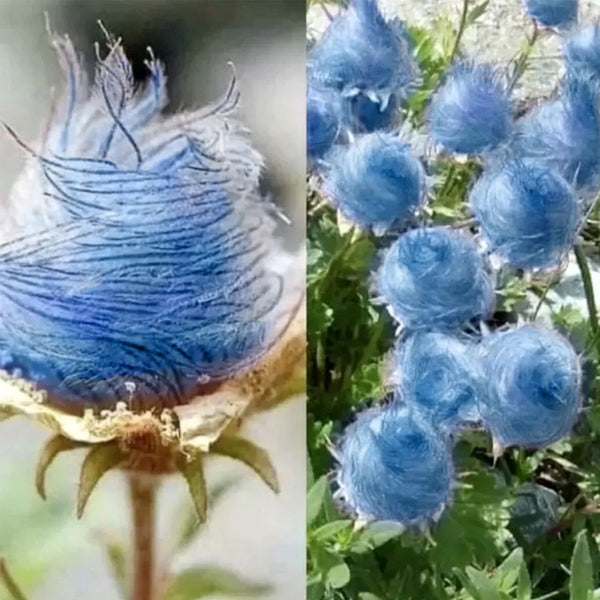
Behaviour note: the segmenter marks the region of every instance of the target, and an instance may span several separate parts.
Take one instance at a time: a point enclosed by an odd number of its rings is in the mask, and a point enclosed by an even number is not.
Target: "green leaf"
[[[340,532],[351,527],[353,523],[349,520],[345,519],[346,520],[336,520],[325,524],[311,533],[310,536],[314,541],[323,542],[335,537]]]
[[[593,569],[591,556],[587,536],[587,530],[584,529],[577,535],[571,561],[571,576],[569,584],[570,596],[570,600],[589,600],[594,587],[593,582]]]
[[[326,476],[321,476],[310,489],[307,496],[307,525],[311,525],[319,514],[323,506],[328,485]]]
[[[466,573],[477,592],[479,597],[478,600],[502,600],[497,588],[491,580],[482,572],[471,567],[466,567]]]
[[[359,600],[383,600],[378,596],[376,596],[376,595],[369,592],[360,592],[358,596]]]
[[[368,552],[379,547],[402,534],[404,530],[403,526],[394,522],[379,521],[368,524],[358,537],[355,543],[352,545],[351,550],[356,553],[361,553]]]
[[[472,8],[467,15],[466,24],[469,25],[473,24],[476,20],[484,14],[489,4],[490,0],[485,0],[478,5],[477,5]]]
[[[531,582],[527,568],[525,562],[522,562],[520,567],[518,580],[517,587],[517,600],[531,600],[532,590]]]
[[[350,580],[350,570],[345,562],[341,561],[341,562],[330,569],[327,574],[326,579],[327,582],[332,588],[337,589],[344,587]]]
[[[168,586],[164,600],[196,600],[210,596],[218,595],[241,598],[249,598],[260,597],[266,594],[271,590],[271,586],[246,580],[235,573],[218,567],[205,566],[185,570],[175,576]]]
[[[508,556],[498,568],[495,573],[493,579],[500,591],[509,592],[515,584],[519,576],[521,567],[523,563],[523,551],[521,548],[517,548]]]

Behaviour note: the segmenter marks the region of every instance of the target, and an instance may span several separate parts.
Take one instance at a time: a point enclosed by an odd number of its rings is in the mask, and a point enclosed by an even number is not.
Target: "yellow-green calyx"
[[[206,519],[207,495],[202,461],[210,454],[227,456],[241,461],[254,470],[274,492],[279,490],[276,472],[267,453],[252,442],[237,435],[242,420],[253,412],[273,406],[304,390],[304,372],[305,330],[303,316],[299,315],[278,344],[252,369],[226,382],[214,393],[196,398],[191,403],[157,411],[134,412],[124,403],[120,403],[112,410],[105,410],[97,414],[89,409],[81,416],[66,413],[45,402],[45,395],[30,384],[5,373],[0,373],[0,420],[17,415],[28,416],[48,427],[55,433],[42,450],[36,470],[36,488],[45,499],[45,478],[48,467],[59,453],[84,447],[90,448],[81,466],[76,513],[81,516],[91,493],[102,476],[113,468],[156,475],[180,472],[186,480],[199,518],[202,522]]]

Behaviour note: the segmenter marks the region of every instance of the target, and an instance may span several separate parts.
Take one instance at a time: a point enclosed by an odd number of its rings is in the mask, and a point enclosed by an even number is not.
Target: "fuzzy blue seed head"
[[[483,261],[474,244],[469,238],[447,228],[436,227],[415,229],[400,236],[387,252],[377,277],[377,286],[380,294],[394,316],[410,331],[426,329],[443,331],[457,329],[473,319],[487,318],[493,306],[493,287]]]
[[[578,0],[524,0],[525,9],[534,20],[542,26],[551,27],[565,27],[571,25],[577,20],[578,6]]]
[[[381,111],[385,110],[389,96],[393,94],[403,97],[410,89],[415,79],[416,67],[409,53],[408,44],[404,33],[396,25],[387,23],[379,11],[376,0],[353,0],[348,9],[333,21],[322,38],[309,53],[308,59],[309,79],[323,86],[338,90],[345,96],[350,97],[362,93],[371,98],[373,102],[382,104]]]
[[[435,95],[429,110],[428,119],[429,134],[434,142],[450,152],[465,154],[479,153],[491,150],[508,139],[511,130],[512,116],[511,104],[500,71],[494,66],[487,64],[462,63],[452,69],[443,85]]]
[[[555,333],[527,324],[507,332],[493,334],[483,345],[483,361],[488,390],[480,405],[482,420],[491,432],[495,440],[503,447],[515,445],[531,448],[543,447],[559,439],[568,433],[574,425],[579,409],[580,372],[576,353],[567,341]]]
[[[167,116],[160,114],[166,102],[164,69],[151,55],[147,63],[150,78],[144,87],[134,85],[131,67],[119,42],[108,36],[109,54],[98,62],[94,80],[90,85],[69,38],[54,37],[53,41],[67,76],[67,90],[53,117],[40,154],[34,154],[10,196],[10,214],[19,237],[0,246],[0,367],[29,379],[48,392],[50,399],[71,406],[113,404],[119,400],[153,406],[181,403],[258,359],[275,340],[290,317],[288,286],[274,265],[276,252],[270,207],[257,193],[262,159],[251,149],[242,127],[229,117],[239,98],[234,82],[220,103],[205,109]]]
[[[352,425],[347,428],[338,450],[338,481],[341,493],[348,507],[362,519],[396,521],[407,525],[424,523],[436,519],[449,501],[452,476],[452,465],[450,452],[447,441],[441,436],[423,419],[417,416],[407,407],[390,405],[363,412]]]
[[[346,106],[347,116],[350,128],[353,132],[360,133],[367,133],[379,130],[389,129],[395,126],[398,115],[399,103],[396,95],[391,95],[386,105],[379,101],[375,101],[361,93],[346,99]]]
[[[600,24],[596,23],[584,26],[576,31],[563,42],[563,50],[569,71],[583,77],[588,76],[600,78]]]
[[[344,122],[343,106],[344,100],[338,92],[325,88],[309,85],[307,91],[307,148],[308,156],[313,160],[318,159],[328,152],[339,136]]]
[[[531,269],[551,267],[560,263],[574,243],[580,221],[579,207],[571,186],[557,173],[547,166],[530,161],[520,161],[512,160],[500,166],[486,170],[473,187],[470,196],[470,203],[483,235],[493,252],[513,267]]]
[[[420,161],[412,155],[410,147],[394,134],[372,133],[360,137],[352,144],[338,148],[328,157],[329,169],[325,179],[324,187],[344,216],[357,225],[368,228],[385,229],[395,224],[405,222],[413,216],[424,198],[425,186],[425,173]]]
[[[591,78],[570,74],[563,83],[560,95],[558,99],[539,107],[524,117],[517,123],[512,150],[517,157],[534,159],[538,162],[542,162],[560,174],[570,183],[575,184],[578,189],[595,188],[600,180],[600,134],[599,83]]]
[[[468,340],[437,332],[414,333],[399,344],[394,354],[392,380],[396,384],[399,395],[407,404],[414,404],[429,420],[438,429],[451,432],[464,425],[478,421],[477,409],[484,387],[483,372],[475,344]]]

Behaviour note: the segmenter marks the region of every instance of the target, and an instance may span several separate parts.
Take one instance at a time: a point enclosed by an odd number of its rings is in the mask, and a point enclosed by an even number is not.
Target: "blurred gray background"
[[[230,78],[227,60],[235,63],[242,90],[241,119],[251,128],[255,145],[266,158],[265,188],[293,222],[283,230],[291,245],[300,246],[304,237],[305,85],[305,0],[63,0],[0,0],[0,119],[11,125],[26,142],[36,139],[49,108],[52,86],[61,86],[61,74],[44,30],[44,11],[48,12],[53,31],[68,33],[92,65],[94,40],[103,41],[96,21],[101,18],[108,30],[122,37],[137,78],[144,76],[143,60],[148,44],[166,64],[170,102],[167,111],[198,106],[219,98]],[[93,495],[82,522],[74,517],[74,502],[81,451],[58,458],[48,477],[49,500],[45,503],[35,495],[33,482],[35,459],[49,432],[21,418],[0,423],[0,553],[26,588],[30,600],[116,600],[118,596],[100,540],[127,539],[129,520],[126,489],[119,473],[108,474]],[[212,509],[207,527],[175,563],[176,570],[199,564],[224,567],[251,581],[273,584],[273,591],[265,599],[297,600],[304,597],[305,579],[304,559],[305,425],[304,399],[299,398],[248,422],[246,434],[270,452],[280,476],[283,492],[276,498],[249,470],[221,458],[208,464],[209,485],[233,479],[236,483]],[[169,554],[173,522],[189,507],[183,484],[174,477],[164,484],[159,506],[159,552]],[[22,154],[11,140],[0,134],[0,207],[21,164]],[[9,598],[0,588],[0,600]]]

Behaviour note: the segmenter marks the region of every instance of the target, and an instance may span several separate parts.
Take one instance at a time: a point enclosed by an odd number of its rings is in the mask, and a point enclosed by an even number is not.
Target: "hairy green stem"
[[[461,41],[466,28],[468,12],[469,4],[469,0],[463,0],[463,4],[459,26],[452,51],[449,58],[448,63],[452,63],[457,54],[459,50]]]
[[[131,473],[128,478],[131,505],[133,521],[133,579],[131,591],[131,600],[154,600],[155,580],[155,559],[154,555],[155,519],[156,482],[151,476],[135,473]]]
[[[515,70],[511,81],[508,87],[510,93],[515,87],[517,83],[526,70],[529,59],[534,46],[539,36],[539,30],[536,23],[534,21],[534,29],[530,39],[528,41],[527,45],[521,54],[515,67]]]
[[[575,255],[582,279],[589,316],[589,320],[592,337],[592,342],[597,345],[597,349],[600,354],[600,331],[598,315],[598,311],[595,299],[594,289],[588,262],[584,250],[580,244],[576,244],[574,248]]]

